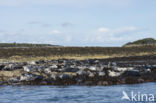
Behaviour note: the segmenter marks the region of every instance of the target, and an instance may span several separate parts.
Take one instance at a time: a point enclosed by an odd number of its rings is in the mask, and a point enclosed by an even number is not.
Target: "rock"
[[[84,84],[87,85],[92,85],[93,83],[93,81],[85,81]]]
[[[138,83],[143,83],[144,81],[144,79],[139,78],[138,81]]]
[[[106,86],[108,85],[108,82],[107,81],[103,81],[103,83],[102,84]]]
[[[105,76],[105,72],[101,72],[103,71],[97,73],[99,74],[97,75],[101,76]]]
[[[6,66],[4,64],[0,64],[0,70],[1,70]]]
[[[48,84],[47,81],[42,81],[41,80],[40,85],[47,85]]]
[[[39,60],[38,63],[41,64],[45,63],[45,60]]]

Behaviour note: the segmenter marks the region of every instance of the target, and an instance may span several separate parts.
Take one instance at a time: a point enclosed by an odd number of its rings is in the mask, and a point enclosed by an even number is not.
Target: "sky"
[[[10,43],[14,42],[19,43],[39,43],[59,45],[68,46],[121,46],[128,42],[133,41],[144,38],[156,38],[156,0],[0,0],[0,43]]]

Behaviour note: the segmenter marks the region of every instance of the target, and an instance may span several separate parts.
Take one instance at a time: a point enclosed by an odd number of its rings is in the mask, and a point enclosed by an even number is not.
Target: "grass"
[[[0,59],[0,62],[6,62],[10,61],[13,62],[17,62],[32,61],[47,60],[51,60],[66,59],[74,59],[78,60],[93,59],[104,59],[118,57],[123,57],[138,56],[145,56],[152,55],[156,55],[156,51],[155,53],[147,53],[143,52],[143,53],[130,54],[128,55],[124,54],[118,55],[120,54],[116,55],[118,54],[108,55],[97,55],[99,54],[95,55],[89,55],[77,56],[79,55],[72,56],[68,55],[64,56],[66,55],[62,56],[47,56],[49,57],[41,56],[31,57],[17,56],[13,56],[8,58],[4,58]]]
[[[0,62],[11,61],[16,62],[16,61],[20,62],[27,61],[36,61],[41,59],[45,60],[60,59],[64,58],[67,59],[76,59],[80,60],[87,59],[101,59],[118,57],[122,57],[137,56],[154,55],[156,54],[156,46],[142,46],[138,47],[56,47],[50,48],[50,47],[28,48],[0,48]]]

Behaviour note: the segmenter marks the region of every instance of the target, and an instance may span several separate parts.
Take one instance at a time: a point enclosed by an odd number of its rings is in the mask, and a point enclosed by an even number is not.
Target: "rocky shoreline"
[[[148,59],[143,58],[136,58],[136,56],[133,60],[133,58],[124,58],[104,59],[100,59],[78,60],[70,59],[50,60],[46,61],[44,60],[28,62],[5,62],[0,64],[0,85],[102,85],[106,86],[109,85],[126,84],[130,84],[148,82],[156,82],[156,59],[153,57]]]

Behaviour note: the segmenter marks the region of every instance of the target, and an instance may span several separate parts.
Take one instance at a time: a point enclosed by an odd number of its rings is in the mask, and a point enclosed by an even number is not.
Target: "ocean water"
[[[155,96],[156,97],[156,83],[142,83],[144,84],[125,85],[104,86],[0,86],[0,103],[135,103],[134,101],[125,99],[121,99],[123,95],[123,91],[125,91],[129,97],[131,97],[130,96],[132,92],[135,93],[136,97],[142,94],[147,94],[149,98],[150,97],[149,94],[151,94]],[[138,102],[141,103],[154,103],[156,102],[145,101],[143,102]],[[145,100],[147,99],[145,98],[144,98]],[[156,98],[153,99],[155,99],[156,101]]]

